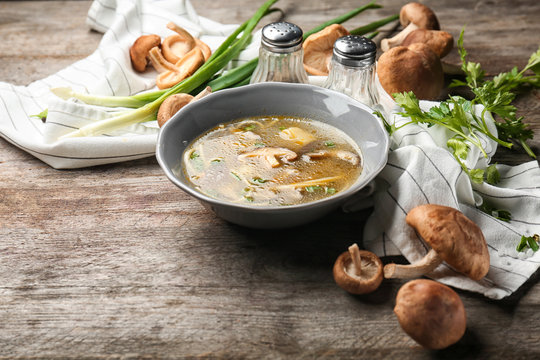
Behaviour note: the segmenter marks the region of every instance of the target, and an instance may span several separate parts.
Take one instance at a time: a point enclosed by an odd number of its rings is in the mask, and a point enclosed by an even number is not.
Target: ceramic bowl
[[[268,82],[218,91],[184,107],[169,120],[161,129],[157,141],[156,156],[159,163],[168,178],[181,189],[194,197],[218,216],[230,222],[252,228],[275,229],[297,226],[313,221],[338,208],[363,188],[383,169],[387,160],[389,141],[388,135],[378,118],[372,114],[372,109],[343,94],[313,85]],[[299,205],[280,206],[243,205],[215,199],[201,193],[192,187],[182,171],[182,153],[190,143],[200,135],[219,124],[246,117],[263,115],[285,115],[309,118],[327,123],[343,131],[356,142],[361,150],[364,168],[361,175],[351,187],[328,198]]]

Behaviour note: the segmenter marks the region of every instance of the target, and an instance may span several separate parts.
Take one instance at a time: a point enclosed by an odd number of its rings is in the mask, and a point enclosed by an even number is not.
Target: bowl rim
[[[302,209],[314,207],[326,206],[346,200],[362,189],[379,174],[386,165],[388,160],[389,145],[390,143],[389,136],[382,123],[373,113],[373,109],[366,105],[342,93],[315,85],[298,83],[268,82],[262,83],[250,84],[234,88],[230,88],[221,90],[212,93],[182,108],[170,119],[163,125],[158,134],[156,146],[156,156],[158,163],[169,180],[185,192],[202,202],[217,206],[234,208],[257,212],[281,212],[287,209],[292,211]],[[179,180],[170,167],[168,167],[161,153],[163,135],[172,124],[182,117],[183,113],[190,111],[197,106],[203,106],[217,96],[225,96],[238,95],[247,91],[254,91],[258,88],[286,88],[295,87],[304,88],[310,91],[325,92],[331,92],[334,96],[341,97],[368,112],[375,120],[383,135],[381,140],[383,153],[375,168],[371,169],[370,173],[365,176],[360,183],[351,185],[350,187],[332,196],[300,204],[274,206],[242,204],[232,202],[211,197],[199,191]]]

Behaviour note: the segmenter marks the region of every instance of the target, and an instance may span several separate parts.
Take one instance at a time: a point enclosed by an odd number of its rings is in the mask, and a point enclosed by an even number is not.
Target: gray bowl
[[[276,229],[297,226],[313,221],[338,208],[370,182],[385,166],[388,154],[389,138],[379,119],[372,114],[372,109],[343,94],[311,85],[269,82],[249,85],[237,88],[224,90],[211,94],[183,108],[177,113],[161,128],[157,141],[156,158],[168,178],[181,189],[194,197],[218,216],[230,222],[252,228]],[[284,115],[304,117],[324,122],[339,128],[351,137],[361,149],[364,168],[361,175],[351,187],[328,198],[308,203],[288,206],[265,206],[235,204],[209,197],[199,192],[191,186],[181,170],[182,153],[193,140],[203,133],[219,124],[245,117],[262,115]]]

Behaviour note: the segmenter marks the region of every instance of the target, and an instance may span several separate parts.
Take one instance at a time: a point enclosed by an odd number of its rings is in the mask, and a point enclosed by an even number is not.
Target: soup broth
[[[191,143],[184,152],[182,170],[195,189],[213,198],[250,205],[274,206],[299,204],[326,198],[346,189],[360,176],[362,169],[361,151],[348,136],[340,130],[322,122],[309,119],[286,116],[264,116],[241,119],[220,125],[210,130]]]

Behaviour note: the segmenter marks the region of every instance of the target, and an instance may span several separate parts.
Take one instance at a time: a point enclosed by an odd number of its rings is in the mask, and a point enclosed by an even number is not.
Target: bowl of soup
[[[161,129],[157,141],[156,158],[168,178],[181,189],[200,201],[204,206],[226,221],[251,228],[276,229],[302,225],[320,218],[343,205],[368,184],[384,167],[387,160],[389,141],[387,133],[372,109],[341,93],[311,85],[272,82],[248,85],[216,92],[186,106],[173,116]]]

